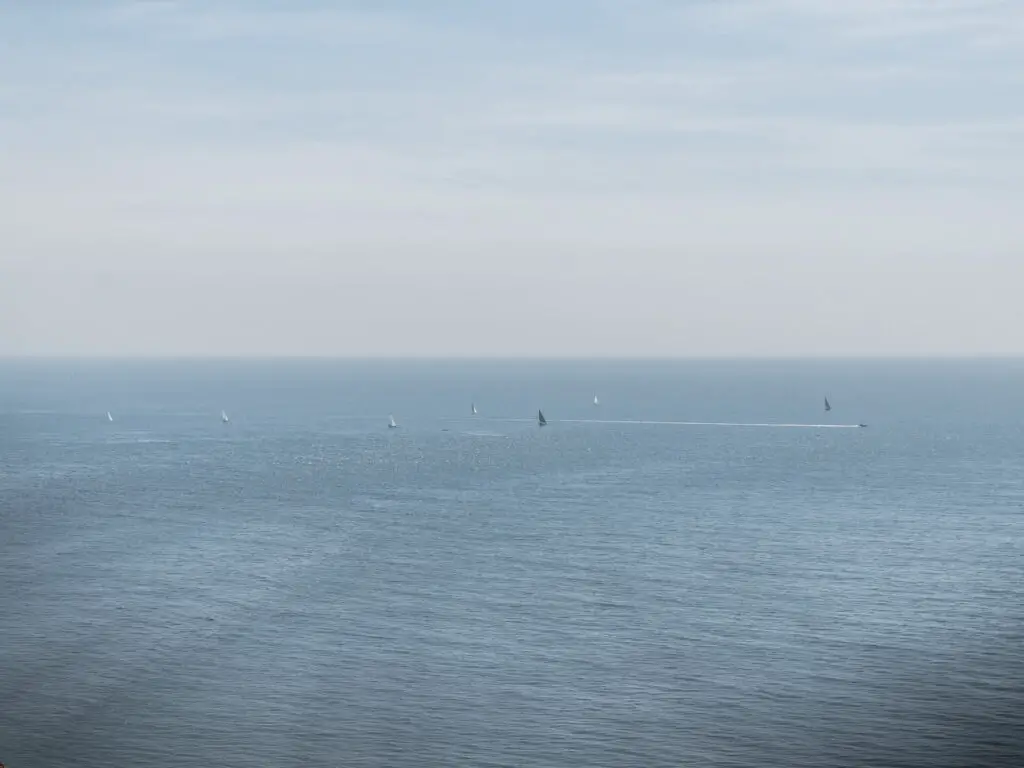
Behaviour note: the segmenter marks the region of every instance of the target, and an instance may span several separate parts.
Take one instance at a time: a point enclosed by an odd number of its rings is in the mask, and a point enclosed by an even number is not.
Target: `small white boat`
[[[471,414],[475,416],[478,412],[475,406],[475,404],[471,403]]]
[[[221,421],[225,424],[229,422],[229,418],[225,411],[222,410],[221,417]]]
[[[594,398],[593,399],[593,405],[595,406],[599,406],[599,400],[597,395],[595,394]]]
[[[391,429],[397,428],[398,426],[395,420],[393,415],[392,415],[390,416],[389,417],[389,421],[388,428]]]
[[[108,411],[106,415],[108,422],[113,422],[114,420],[111,413]]]

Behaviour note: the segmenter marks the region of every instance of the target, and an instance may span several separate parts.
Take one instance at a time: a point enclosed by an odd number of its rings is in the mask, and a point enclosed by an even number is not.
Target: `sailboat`
[[[474,404],[471,403],[471,414],[475,416],[478,412]]]
[[[593,399],[593,404],[594,406],[598,406],[599,404],[599,400],[597,395],[595,393],[595,395]]]
[[[824,408],[825,412],[829,412],[832,409],[827,397],[827,395],[824,400]]]
[[[397,428],[398,426],[395,420],[393,415],[392,415],[390,416],[389,417],[389,421],[388,428],[391,429]]]
[[[113,422],[114,420],[111,413],[108,411],[106,415],[108,422]]]
[[[546,426],[547,422],[542,412],[543,411],[538,410],[538,423],[540,427]]]
[[[221,417],[221,421],[225,424],[229,422],[229,418],[225,411],[222,410]]]

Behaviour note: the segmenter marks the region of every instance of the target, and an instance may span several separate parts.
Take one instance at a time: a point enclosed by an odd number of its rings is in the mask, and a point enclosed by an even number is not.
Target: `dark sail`
[[[539,409],[538,414],[538,422],[540,426],[544,426],[547,423],[545,418],[542,412]]]

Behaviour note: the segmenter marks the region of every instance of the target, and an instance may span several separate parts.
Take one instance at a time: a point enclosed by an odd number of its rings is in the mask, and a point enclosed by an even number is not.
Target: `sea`
[[[739,361],[7,360],[0,363],[0,760],[9,768],[375,766],[514,767],[1022,766],[1024,751],[1024,361]]]

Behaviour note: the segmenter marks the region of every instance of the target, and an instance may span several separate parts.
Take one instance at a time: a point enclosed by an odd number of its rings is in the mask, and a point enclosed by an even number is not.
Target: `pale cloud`
[[[834,40],[846,39],[851,42],[893,38],[914,39],[948,38],[967,45],[981,36],[1009,27],[1019,27],[1024,20],[1024,9],[1014,0],[871,0],[827,2],[811,0],[723,0],[719,2],[697,3],[685,6],[678,12],[681,18],[720,26],[749,27],[778,22],[793,24],[799,32],[812,27]]]
[[[355,42],[380,44],[407,40],[410,34],[420,32],[421,24],[412,24],[407,16],[397,13],[309,7],[298,9],[285,7],[276,9],[262,8],[257,4],[191,3],[155,1],[128,3],[101,13],[99,19],[132,31],[153,32],[207,42],[223,41],[233,39],[269,39],[279,40],[298,39],[304,42],[325,42],[336,45]]]

